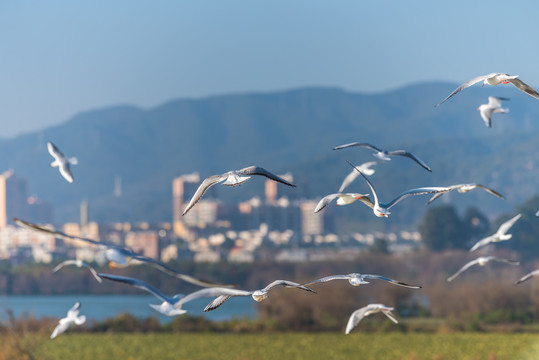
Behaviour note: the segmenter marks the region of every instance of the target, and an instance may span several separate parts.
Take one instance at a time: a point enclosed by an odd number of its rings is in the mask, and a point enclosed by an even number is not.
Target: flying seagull
[[[480,188],[495,196],[499,198],[504,199],[502,195],[496,191],[483,185],[474,183],[468,184],[459,184],[446,187],[448,191],[441,191],[435,194],[425,205],[428,205],[438,198],[451,191],[456,189],[459,193],[463,193],[468,192],[477,188]]]
[[[60,319],[58,324],[49,338],[54,339],[59,335],[65,332],[68,328],[74,324],[77,325],[81,325],[85,323],[86,319],[84,315],[79,316],[79,313],[81,305],[80,302],[76,302],[74,306],[67,312],[67,317]]]
[[[539,99],[539,94],[532,88],[520,80],[517,75],[512,75],[501,73],[490,73],[490,74],[479,76],[472,79],[462,84],[458,87],[448,96],[441,102],[434,106],[436,107],[440,105],[464,89],[469,87],[479,82],[483,82],[483,87],[485,84],[492,85],[506,84],[510,83],[516,87],[530,96]]]
[[[307,291],[315,293],[317,292],[305,286],[291,281],[285,280],[275,280],[262,289],[251,291],[247,291],[246,294],[234,294],[230,295],[226,294],[220,295],[204,308],[203,312],[211,311],[219,307],[232,296],[251,296],[256,302],[260,302],[266,299],[269,295],[269,291],[279,286],[287,288],[298,288]]]
[[[519,284],[535,276],[539,275],[539,269],[537,270],[535,270],[525,275],[517,281],[516,280],[515,284]]]
[[[16,218],[12,219],[18,225],[32,229],[36,231],[47,233],[56,237],[68,240],[79,240],[95,246],[104,253],[105,258],[109,261],[110,268],[126,267],[132,263],[140,262],[148,264],[161,271],[175,277],[198,286],[207,287],[234,287],[235,285],[220,284],[196,278],[186,274],[180,273],[167,265],[155,259],[137,254],[131,249],[122,247],[112,243],[104,241],[98,241],[82,237],[69,235],[59,231],[50,229]]]
[[[58,167],[60,174],[71,184],[74,180],[70,169],[70,165],[75,165],[79,162],[76,157],[72,157],[68,159],[52,142],[48,142],[47,147],[48,151],[55,160],[49,165],[52,167]]]
[[[370,304],[353,312],[350,317],[346,327],[345,334],[349,334],[353,328],[355,328],[360,321],[365,317],[372,314],[376,313],[381,312],[387,316],[391,320],[395,323],[399,322],[391,311],[395,309],[392,307],[388,307],[382,304]]]
[[[372,202],[367,196],[369,194],[349,193],[337,193],[328,195],[321,199],[315,208],[314,212],[317,213],[327,206],[333,199],[337,198],[336,205],[347,205],[359,200],[367,203],[368,206],[371,206]]]
[[[508,113],[509,109],[501,107],[501,101],[507,101],[511,99],[499,97],[493,97],[491,96],[487,98],[489,100],[488,104],[483,104],[478,107],[477,110],[480,111],[480,115],[487,127],[491,128],[491,118],[493,113]]]
[[[368,143],[363,143],[356,142],[342,145],[333,148],[333,150],[337,150],[355,146],[364,147],[376,152],[372,155],[381,160],[387,161],[391,160],[390,156],[402,156],[407,157],[413,160],[421,166],[430,172],[432,172],[431,168],[423,161],[413,154],[405,150],[399,150],[389,151],[380,149]]]
[[[346,188],[359,176],[359,174],[354,168],[345,178],[342,183],[340,189],[339,187],[338,193],[343,193]],[[379,163],[379,161],[373,161],[371,162],[367,162],[357,166],[357,167],[361,173],[366,174],[364,175],[370,176],[374,174],[376,170],[369,168]]]
[[[306,286],[311,285],[317,283],[326,282],[334,280],[346,280],[353,286],[359,286],[365,284],[371,283],[365,280],[383,280],[393,284],[409,288],[417,289],[422,287],[420,286],[410,285],[405,283],[382,276],[378,275],[363,274],[355,273],[351,273],[346,275],[332,275],[328,276],[306,283],[305,283],[300,286]]]
[[[219,287],[205,288],[186,295],[180,294],[176,294],[171,297],[165,295],[149,284],[147,282],[133,278],[109,274],[100,273],[99,276],[105,279],[127,284],[148,292],[163,301],[160,305],[150,304],[149,306],[164,315],[169,316],[174,316],[183,314],[187,312],[186,310],[182,308],[182,305],[194,299],[208,297],[215,297],[223,295],[236,296],[246,296],[250,295],[250,292],[234,289]]]
[[[80,268],[84,267],[88,268],[91,273],[98,282],[101,283],[102,281],[97,272],[92,266],[79,259],[69,259],[71,260],[66,260],[60,263],[52,270],[54,273],[58,271],[65,266],[70,265],[74,265]]]
[[[511,239],[512,234],[507,234],[507,231],[513,226],[516,221],[520,219],[522,215],[518,214],[509,220],[505,222],[500,226],[495,234],[489,236],[484,238],[476,243],[470,250],[470,253],[490,243],[495,242],[505,241]]]
[[[447,279],[448,283],[454,279],[463,272],[472,266],[477,264],[481,266],[483,266],[489,262],[490,261],[496,261],[506,263],[512,265],[519,265],[521,264],[517,261],[510,260],[506,259],[503,259],[492,256],[489,256],[485,257],[480,257],[467,263],[453,275]]]
[[[378,217],[389,217],[390,214],[389,209],[403,199],[410,196],[414,195],[431,194],[448,190],[444,187],[425,187],[408,190],[400,194],[390,202],[385,204],[380,203],[376,192],[370,181],[360,171],[356,169],[363,177],[366,181],[371,190],[374,197],[374,203],[370,202],[370,204],[366,201],[361,201],[372,208],[374,214]],[[346,161],[354,168],[356,167],[348,160]]]
[[[239,170],[235,170],[227,172],[221,175],[214,175],[207,178],[200,184],[194,195],[182,213],[184,215],[199,201],[207,190],[212,186],[223,181],[223,185],[232,186],[240,185],[244,182],[251,178],[252,175],[259,175],[264,176],[270,179],[292,187],[296,186],[282,178],[269,172],[263,168],[256,166],[251,166]]]

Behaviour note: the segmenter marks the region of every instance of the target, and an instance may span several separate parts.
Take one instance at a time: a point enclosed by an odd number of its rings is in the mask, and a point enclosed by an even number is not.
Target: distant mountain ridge
[[[336,191],[343,177],[349,170],[344,158],[359,162],[373,160],[367,149],[330,150],[335,146],[353,141],[363,141],[391,149],[404,148],[413,151],[432,167],[433,173],[428,173],[407,159],[398,159],[382,166],[372,180],[389,198],[410,187],[458,182],[488,182],[484,185],[502,187],[508,198],[505,208],[532,195],[537,188],[539,124],[539,102],[509,87],[469,88],[437,108],[433,107],[455,88],[456,84],[422,83],[378,94],[359,94],[333,88],[305,88],[278,92],[216,96],[200,99],[178,99],[150,109],[131,106],[116,106],[84,112],[59,125],[37,132],[0,140],[0,170],[14,169],[17,175],[27,179],[30,192],[53,204],[57,222],[78,221],[78,205],[83,198],[89,200],[92,219],[102,221],[169,221],[171,217],[171,180],[177,175],[198,171],[202,177],[255,164],[276,173],[293,172],[299,185],[304,184],[302,194],[315,198]],[[77,156],[80,164],[73,167],[75,182],[69,185],[48,164],[52,161],[44,145],[51,140],[68,156]],[[509,97],[510,114],[494,115],[492,129],[485,128],[476,108],[491,95]],[[261,181],[234,192],[218,190],[221,195],[240,200],[262,191]],[[122,178],[124,194],[120,199],[112,196],[115,175]],[[459,197],[464,203],[479,196],[471,193]],[[359,182],[355,186],[365,192],[365,185]]]

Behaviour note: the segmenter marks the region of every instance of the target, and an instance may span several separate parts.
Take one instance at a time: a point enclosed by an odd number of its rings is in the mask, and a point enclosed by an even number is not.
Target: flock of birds
[[[381,280],[391,284],[418,290],[421,286],[411,285],[379,275],[353,273],[345,275],[331,275],[302,284],[286,280],[275,280],[262,289],[252,290],[241,290],[230,284],[219,284],[181,273],[157,260],[140,255],[128,248],[104,241],[97,241],[79,236],[72,236],[51,228],[41,226],[15,217],[14,222],[21,226],[67,240],[79,240],[103,252],[111,268],[123,267],[136,263],[144,263],[150,265],[167,274],[203,288],[187,295],[179,294],[167,296],[146,282],[138,279],[110,274],[99,273],[90,265],[78,259],[66,260],[54,268],[55,272],[69,265],[88,268],[96,280],[101,283],[104,279],[126,284],[150,293],[163,303],[149,305],[163,315],[174,316],[186,313],[182,305],[197,298],[214,298],[204,309],[205,312],[216,309],[232,297],[249,296],[258,302],[265,300],[271,290],[278,287],[293,288],[315,293],[309,286],[335,280],[346,280],[353,286],[369,284],[369,280]],[[454,189],[462,193],[480,188],[497,197],[504,199],[500,193],[483,185],[474,183],[435,187],[421,187],[405,191],[386,203],[382,202],[372,183],[367,177],[376,171],[370,168],[382,161],[389,161],[394,156],[407,157],[431,173],[431,168],[417,156],[405,150],[384,150],[367,143],[354,142],[336,147],[332,150],[338,150],[356,147],[371,149],[378,160],[357,166],[348,161],[352,170],[343,181],[337,193],[330,194],[322,198],[313,211],[318,213],[336,198],[337,205],[349,205],[358,200],[371,208],[375,216],[388,218],[391,214],[390,209],[407,197],[428,194],[432,195],[426,205]],[[210,187],[218,183],[227,186],[237,186],[248,180],[254,175],[262,176],[290,187],[295,185],[263,168],[256,166],[250,166],[239,170],[229,171],[223,174],[210,176],[204,179],[183,211],[183,216],[196,205]],[[436,107],[466,88],[480,82],[484,85],[512,84],[518,89],[539,100],[539,94],[515,76],[501,73],[492,73],[476,77],[462,84],[441,102]],[[399,323],[392,312],[393,308],[382,304],[369,304],[353,312],[348,321],[345,332],[347,334],[366,316],[382,311],[392,322]],[[54,160],[50,165],[58,168],[60,173],[66,181],[72,183],[74,179],[70,167],[78,163],[76,158],[67,158],[52,142],[48,142],[47,148]],[[509,240],[512,235],[507,232],[522,215],[518,214],[500,226],[496,233],[477,242],[470,250],[472,252],[491,243]],[[82,325],[87,318],[79,315],[81,305],[77,302],[60,321],[50,337],[54,338],[64,332],[72,325]],[[494,112],[505,113],[508,109],[501,109],[501,101],[509,99],[489,97],[489,103],[479,106],[481,116],[487,126],[491,127],[491,117]],[[484,265],[491,261],[496,261],[518,266],[518,261],[498,258],[494,256],[482,256],[466,264],[446,281],[452,281],[463,272],[474,265]],[[366,194],[344,192],[344,190],[361,175],[372,193],[372,199]],[[520,278],[516,283],[521,283],[539,274],[538,269]],[[535,216],[539,217],[539,210]]]

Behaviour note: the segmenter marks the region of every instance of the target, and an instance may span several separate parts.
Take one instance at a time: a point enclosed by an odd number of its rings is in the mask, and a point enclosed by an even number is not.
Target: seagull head
[[[378,208],[374,209],[374,212],[377,217],[383,217],[388,218],[391,213],[390,213],[388,209],[382,208]]]
[[[252,293],[252,297],[255,301],[260,302],[266,299],[268,296],[267,292],[261,291],[262,290],[257,290]]]

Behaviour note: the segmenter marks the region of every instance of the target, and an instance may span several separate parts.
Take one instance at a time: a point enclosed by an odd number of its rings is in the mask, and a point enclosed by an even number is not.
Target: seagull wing
[[[239,173],[245,175],[259,175],[264,176],[270,179],[275,181],[292,187],[296,187],[295,185],[276,175],[272,173],[261,167],[255,166],[250,166],[237,171]]]
[[[59,335],[65,332],[68,328],[70,324],[69,322],[64,321],[60,321],[58,325],[55,328],[53,332],[50,337],[52,339],[56,338]],[[63,320],[65,319],[60,319]]]
[[[365,313],[367,312],[368,308],[368,306],[367,306],[357,310],[352,313],[349,319],[346,327],[345,334],[349,334],[354,327],[365,317]]]
[[[354,168],[344,179],[338,192],[341,193],[359,176],[359,173]],[[362,164],[357,167],[359,171],[360,171],[366,175],[370,176],[370,175],[374,174],[375,170],[374,169],[370,169],[371,166],[378,164],[377,160],[372,162],[367,162]]]
[[[490,243],[491,243],[494,238],[493,236],[488,236],[478,241],[470,250],[470,252],[472,252]]]
[[[398,324],[398,320],[397,319],[394,315],[390,310],[382,310],[383,314],[384,314],[391,320],[395,323]]]
[[[464,89],[471,86],[492,76],[494,75],[492,74],[487,74],[489,75],[484,75],[476,77],[462,84],[458,87],[449,95],[442,101],[436,105],[434,106],[437,107],[446,101],[450,98],[458,93]]]
[[[385,207],[388,209],[390,208],[405,198],[411,196],[419,195],[436,193],[443,192],[448,192],[447,187],[423,187],[421,188],[411,189],[404,192],[400,194],[394,199],[388,203],[387,204],[383,204],[380,206]]]
[[[532,97],[539,99],[539,93],[519,79],[517,78],[513,78],[515,79],[508,79],[508,81],[520,90]]]
[[[212,186],[226,179],[226,176],[222,175],[214,175],[207,178],[200,184],[195,193],[186,207],[183,212],[182,216],[186,214],[202,197],[207,190]]]
[[[357,146],[364,147],[370,149],[374,151],[381,152],[382,150],[370,144],[366,143],[365,143],[353,142],[355,143],[350,143],[338,146],[333,148],[333,150],[337,150],[345,148]]]
[[[428,205],[432,203],[432,202],[445,194],[450,191],[454,189],[454,187],[447,187],[447,191],[441,191],[436,193],[427,201],[426,205]]]
[[[520,213],[509,220],[505,222],[501,225],[496,233],[498,235],[502,235],[506,234],[509,229],[514,225],[514,223],[520,219],[522,215]]]
[[[219,307],[231,297],[230,295],[223,295],[219,296],[207,305],[203,310],[205,312],[211,311],[216,309]]]
[[[489,193],[499,198],[504,199],[504,198],[501,194],[496,191],[492,189],[487,187],[480,184],[475,184],[476,186],[481,188],[488,192]]]
[[[51,142],[48,142],[47,144],[47,148],[50,155],[57,160],[64,158],[65,158],[64,154]]]
[[[356,171],[360,173],[366,181],[371,190],[372,193],[374,197],[375,201],[372,205],[372,207],[368,202],[372,203],[369,198],[365,197],[359,200],[361,201],[367,205],[372,208],[374,208],[374,206],[379,204],[379,200],[377,196],[376,192],[373,186],[366,176],[355,166],[349,161],[347,159],[348,164],[353,167]],[[369,200],[369,202],[366,201],[368,200],[363,201],[364,198]]]
[[[492,257],[492,259],[491,260],[508,264],[513,265],[520,265],[520,263],[519,261],[515,261],[513,260],[500,258]]]
[[[452,281],[454,279],[463,272],[472,266],[478,263],[478,259],[476,259],[471,261],[466,264],[453,275],[447,279],[448,282]]]
[[[349,280],[350,276],[348,275],[331,275],[303,284],[303,286],[309,285],[317,283],[330,281],[335,280]]]
[[[539,270],[535,270],[525,275],[517,281],[514,283],[517,284],[521,283],[537,275],[539,275]]]
[[[54,272],[54,273],[58,271],[65,266],[72,265],[77,265],[78,263],[78,261],[76,260],[65,260],[57,265],[57,266],[53,268],[52,272]]]
[[[291,281],[285,280],[276,280],[266,286],[266,287],[261,290],[267,292],[278,286],[299,288],[307,291],[316,293],[314,290],[307,287]]]
[[[397,285],[410,288],[422,288],[421,286],[417,286],[411,285],[398,281],[382,276],[378,275],[374,275],[366,274],[367,275],[362,275],[363,278],[368,279],[377,279],[386,281],[391,283]]]
[[[204,298],[208,297],[210,298],[222,296],[250,296],[252,292],[243,290],[226,288],[218,287],[209,288],[201,289],[186,295],[179,300],[178,305],[179,306],[193,300],[200,298]]]
[[[151,285],[144,281],[133,278],[115,275],[109,274],[99,273],[99,276],[102,278],[118,282],[124,283],[145,291],[153,295],[159,299],[170,304],[174,304],[175,301],[169,297],[163,294]]]
[[[71,172],[70,166],[68,162],[66,162],[66,163],[60,166],[59,167],[59,171],[63,178],[70,183],[72,183],[74,180],[73,176]]]
[[[397,150],[395,151],[388,152],[389,157],[390,156],[404,156],[409,158],[413,160],[427,170],[427,171],[432,172],[431,168],[423,161],[416,156],[414,154],[404,150]]]
[[[317,213],[319,212],[326,207],[329,203],[340,195],[341,194],[330,194],[321,199],[315,208],[314,212]]]

